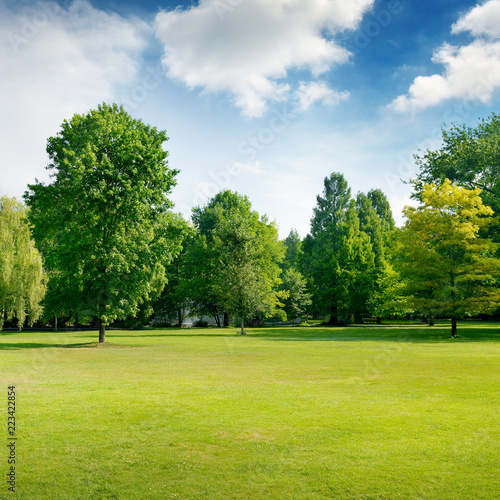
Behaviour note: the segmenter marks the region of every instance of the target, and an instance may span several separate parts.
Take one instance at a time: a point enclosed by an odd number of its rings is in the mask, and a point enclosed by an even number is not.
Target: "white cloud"
[[[348,60],[350,53],[332,40],[321,35],[325,30],[332,34],[358,26],[364,12],[373,5],[374,0],[279,0],[241,0],[201,0],[198,6],[185,10],[162,12],[156,17],[156,32],[165,49],[163,63],[170,77],[181,81],[191,88],[199,87],[210,92],[228,92],[234,96],[234,103],[248,116],[260,116],[265,112],[268,100],[282,100],[288,97],[290,86],[280,80],[286,77],[289,69],[306,69],[316,76]]]
[[[296,97],[299,103],[299,109],[302,111],[307,111],[310,107],[312,105],[317,102],[332,106],[349,97],[349,93],[345,91],[343,92],[338,92],[328,87],[328,85],[324,82],[311,82],[307,83],[301,82],[296,92]]]
[[[0,108],[3,112],[0,127],[0,145],[2,156],[0,191],[10,195],[22,193],[26,187],[26,179],[46,178],[43,168],[47,163],[45,152],[46,138],[57,133],[63,120],[70,117],[76,112],[85,112],[105,100],[113,100],[116,86],[132,80],[136,76],[138,56],[145,47],[145,36],[146,25],[136,20],[127,20],[115,14],[109,14],[94,8],[85,0],[75,0],[66,10],[53,2],[37,2],[28,7],[14,9],[7,6],[0,0],[0,32],[5,35],[0,38],[0,65],[2,72],[0,83]]]
[[[475,36],[486,35],[497,39],[500,35],[500,0],[490,0],[483,4],[475,7],[468,12],[465,16],[463,16],[453,25],[452,30],[453,33],[470,32]]]
[[[410,87],[407,95],[403,95],[394,100],[391,107],[400,112],[419,110],[439,104],[449,99],[461,99],[479,101],[486,103],[490,101],[495,90],[500,87],[500,10],[500,0],[492,0],[476,7],[459,19],[452,27],[453,33],[469,31],[478,38],[468,45],[459,47],[453,46],[446,43],[435,52],[432,61],[445,67],[443,74],[436,74],[429,76],[420,76],[415,79]]]

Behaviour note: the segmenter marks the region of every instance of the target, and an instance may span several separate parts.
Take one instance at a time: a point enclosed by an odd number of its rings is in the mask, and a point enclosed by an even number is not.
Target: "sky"
[[[463,124],[474,126],[500,108],[500,0],[473,1],[453,0],[165,0],[0,0],[0,194],[21,198],[28,185],[36,180],[48,183],[46,140],[57,134],[64,120],[96,108],[102,102],[121,104],[134,117],[168,132],[169,166],[180,171],[170,197],[177,211],[189,218],[193,207],[203,205],[221,189],[230,189],[248,197],[254,209],[277,222],[282,239],[294,228],[303,237],[308,233],[316,196],[322,193],[324,178],[333,172],[343,172],[354,194],[380,188],[390,201],[396,222],[402,223],[401,213],[412,191],[408,182],[417,172],[413,155],[441,147],[441,129]]]

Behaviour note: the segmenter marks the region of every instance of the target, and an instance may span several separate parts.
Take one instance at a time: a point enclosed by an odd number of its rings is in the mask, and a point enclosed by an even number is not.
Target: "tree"
[[[284,306],[283,309],[288,319],[294,320],[304,314],[312,302],[311,298],[311,294],[307,292],[307,282],[300,272],[292,268],[288,268],[283,272],[281,290],[287,294],[283,296],[282,301]]]
[[[480,232],[492,223],[492,209],[484,205],[480,196],[481,192],[479,188],[471,190],[454,185],[446,178],[440,186],[424,184],[421,195],[422,203],[418,208],[406,207],[404,213],[407,220],[401,233],[400,244],[400,266],[403,276],[407,278],[407,290],[416,309],[433,314],[452,317],[452,336],[455,337],[457,332],[457,318],[466,314],[474,315],[491,310],[500,303],[500,296],[497,276],[500,269],[500,261],[492,256],[498,246],[490,240],[481,237]]]
[[[265,216],[260,218],[257,212],[253,211],[248,198],[229,191],[222,191],[209,201],[205,207],[193,209],[193,222],[200,232],[200,247],[203,251],[197,255],[202,259],[206,256],[205,260],[199,260],[200,266],[208,271],[202,279],[208,297],[212,297],[219,308],[239,318],[241,322],[241,333],[244,333],[244,322],[257,314],[267,317],[274,315],[280,305],[278,287],[281,282],[279,277],[281,272],[279,265],[283,258],[284,250],[278,238],[278,233],[274,223],[269,223]]]
[[[360,229],[369,236],[375,257],[375,262],[377,267],[380,268],[385,260],[385,249],[381,219],[378,215],[373,206],[371,199],[366,195],[362,193],[358,193],[356,200],[356,208],[359,219]]]
[[[381,222],[382,233],[390,233],[394,230],[396,226],[393,218],[392,211],[388,200],[384,193],[379,189],[370,190],[366,195],[372,203],[373,208],[377,214]]]
[[[20,331],[28,317],[30,326],[41,316],[42,312],[41,302],[45,293],[45,277],[43,269],[41,256],[35,247],[27,221],[26,210],[20,201],[3,196],[0,199],[0,331],[2,330],[5,319],[9,320],[16,317]]]
[[[303,253],[302,246],[302,242],[298,233],[295,229],[292,229],[287,237],[284,241],[285,251],[285,256],[282,265],[282,269],[290,269],[299,270],[302,257]]]
[[[329,177],[325,178],[323,196],[318,196],[311,221],[311,233],[303,241],[304,259],[304,268],[313,284],[312,289],[316,311],[329,312],[330,316],[329,324],[336,325],[339,316],[349,317],[354,315],[355,321],[361,321],[363,314],[367,314],[367,301],[375,280],[374,269],[374,254],[369,235],[360,230],[360,221],[350,189],[342,174],[333,172]]]
[[[173,227],[174,231],[169,228],[169,239],[173,239],[182,244],[182,250],[172,261],[166,268],[166,272],[167,282],[159,298],[155,300],[152,306],[155,316],[163,318],[165,323],[174,322],[181,326],[185,316],[191,305],[190,295],[191,291],[190,282],[187,270],[186,257],[195,235],[194,228],[178,215],[178,225]]]
[[[317,195],[317,205],[313,210],[313,216],[311,220],[311,233],[305,238],[303,246],[304,252],[304,264],[310,279],[313,283],[313,299],[316,311],[326,312],[330,314],[329,324],[336,325],[345,292],[341,278],[341,270],[338,259],[341,243],[340,234],[342,225],[349,207],[351,198],[351,191],[342,174],[338,173],[333,173],[324,179],[323,196]]]
[[[406,295],[405,290],[406,284],[398,271],[393,264],[385,261],[380,271],[377,276],[376,286],[371,296],[368,301],[369,309],[379,318],[395,315],[400,316],[405,316],[416,311],[412,308],[410,298]]]
[[[35,240],[45,258],[49,271],[49,302],[54,313],[65,311],[82,321],[97,317],[99,321],[99,342],[105,342],[105,326],[115,320],[136,315],[142,302],[158,296],[165,283],[165,267],[180,250],[178,242],[170,240],[165,236],[174,218],[169,209],[172,205],[167,196],[175,182],[177,171],[169,168],[167,162],[168,153],[161,147],[167,139],[166,133],[133,118],[117,105],[102,104],[85,115],[75,114],[71,120],[63,122],[59,134],[48,139],[47,152],[52,162],[46,168],[52,171],[52,183],[47,185],[36,181],[25,194],[26,203],[31,208],[29,215]]]
[[[222,225],[229,214],[241,213],[243,217],[251,213],[251,206],[248,199],[228,190],[217,193],[204,207],[195,207],[193,211],[192,220],[197,233],[188,249],[186,257],[186,275],[190,277],[185,284],[189,290],[188,294],[194,311],[200,316],[210,316],[214,318],[218,327],[229,325],[229,313],[221,302],[221,298],[218,292],[218,278],[221,271],[220,254],[214,243],[214,236],[216,229]]]
[[[283,242],[285,250],[285,256],[281,266],[283,270],[282,279],[283,282],[280,288],[287,296],[283,296],[284,311],[288,319],[295,319],[305,314],[309,309],[312,303],[311,295],[308,291],[309,287],[307,280],[300,271],[302,267],[304,255],[302,247],[302,242],[298,233],[295,229],[292,229],[287,237]]]
[[[356,323],[361,323],[363,316],[369,315],[368,302],[374,288],[377,275],[377,270],[375,261],[376,255],[373,248],[370,236],[360,229],[360,223],[354,200],[351,200],[349,208],[346,213],[345,221],[341,224],[340,247],[338,261],[340,269],[340,280],[343,286],[342,309],[343,315],[347,317],[353,316]]]
[[[500,115],[493,114],[487,119],[481,121],[477,127],[459,126],[453,126],[448,130],[442,130],[443,146],[435,151],[427,150],[423,154],[415,156],[416,163],[420,170],[417,178],[413,181],[417,199],[422,191],[425,184],[442,184],[446,178],[458,185],[470,189],[480,188],[483,203],[493,209],[496,215],[500,213],[500,155],[498,147],[500,139]],[[491,224],[489,236],[499,242],[498,221]]]

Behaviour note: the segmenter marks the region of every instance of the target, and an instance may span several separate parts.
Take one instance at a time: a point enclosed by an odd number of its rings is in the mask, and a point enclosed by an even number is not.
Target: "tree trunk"
[[[105,341],[105,325],[102,320],[103,319],[99,319],[99,343],[104,343]]]
[[[456,299],[455,288],[455,278],[453,270],[450,273],[451,296],[452,308],[452,316],[451,320],[452,324],[451,333],[452,337],[456,337],[457,331],[457,323],[455,313],[456,315],[455,305]],[[453,263],[453,257],[452,248],[451,245],[449,250],[450,254],[450,259]]]
[[[226,312],[224,312],[223,315],[223,326],[225,327],[229,327],[229,314]]]
[[[180,308],[179,306],[177,311],[178,317],[178,322],[180,328],[182,326],[183,318],[181,306]]]
[[[216,307],[215,306],[213,311],[214,315],[214,318],[216,322],[218,328],[222,327],[221,326],[220,317]]]
[[[434,319],[432,315],[431,315],[429,319],[429,326],[434,326]]]
[[[332,326],[336,326],[338,323],[337,310],[337,306],[333,306],[331,307],[331,311],[330,318],[328,324]]]
[[[452,324],[451,333],[452,337],[456,337],[457,335],[457,321],[455,317],[452,317]]]
[[[54,330],[56,333],[58,330],[58,318],[56,314],[55,315]]]
[[[245,335],[247,333],[244,330],[244,318],[241,318],[241,335]]]

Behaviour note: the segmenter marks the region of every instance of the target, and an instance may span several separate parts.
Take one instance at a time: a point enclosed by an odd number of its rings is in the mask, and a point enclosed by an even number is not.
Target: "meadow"
[[[459,323],[459,339],[449,339],[449,323],[430,327],[417,324],[365,325],[341,328],[309,327],[251,328],[246,336],[236,336],[236,329],[172,329],[135,331],[107,330],[107,344],[97,345],[97,332],[5,332],[0,335],[0,377],[3,389],[2,417],[3,434],[7,440],[7,387],[16,386],[16,492],[7,491],[8,447],[2,445],[0,498],[11,499],[311,499],[500,499],[500,324],[486,323]]]

